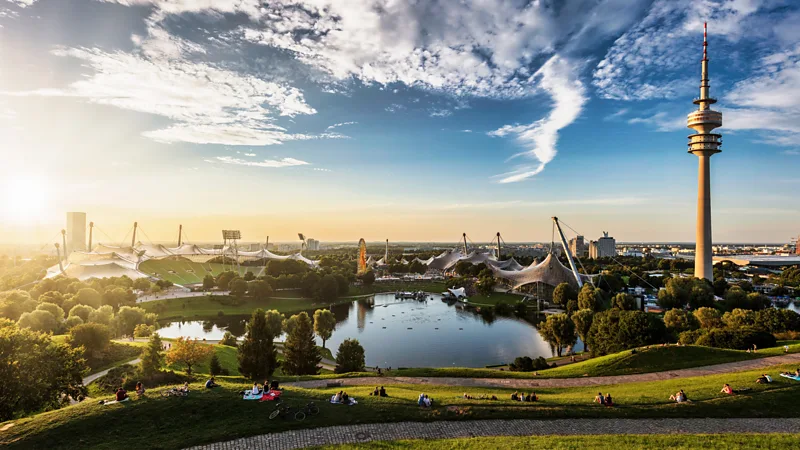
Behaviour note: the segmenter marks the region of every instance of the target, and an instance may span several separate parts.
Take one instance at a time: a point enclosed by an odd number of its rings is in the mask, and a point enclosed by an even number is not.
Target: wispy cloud
[[[590,206],[594,205],[617,206],[622,206],[637,205],[646,203],[649,199],[644,197],[612,197],[608,198],[567,199],[548,201],[530,201],[518,200],[494,202],[468,203],[461,203],[436,206],[443,209],[462,209],[466,208],[483,209],[501,209],[521,207],[573,206]]]
[[[452,115],[453,114],[451,110],[445,109],[431,109],[429,112],[429,116],[432,117],[447,117]]]
[[[344,126],[353,125],[357,124],[359,122],[352,121],[350,122],[346,122],[338,123],[331,125],[326,128],[326,130],[332,130],[336,128]]]
[[[226,156],[219,156],[214,158],[214,160],[204,160],[208,162],[218,162],[226,164],[238,165],[255,167],[274,168],[279,168],[296,166],[309,165],[310,163],[293,158],[285,158],[274,160],[266,159],[262,161],[252,161]]]
[[[785,150],[781,152],[783,155],[792,156],[800,156],[800,150]]]
[[[385,108],[385,111],[394,113],[395,112],[406,109],[405,105],[399,104],[393,104]]]
[[[522,155],[537,161],[537,165],[526,165],[518,166],[512,171],[495,176],[499,183],[508,183],[521,181],[541,173],[549,162],[553,160],[557,152],[556,145],[559,131],[574,122],[580,114],[584,104],[587,100],[583,84],[574,77],[574,69],[570,63],[557,55],[550,58],[533,76],[540,79],[539,84],[544,91],[550,96],[554,104],[552,109],[546,117],[528,125],[508,125],[488,133],[490,136],[501,137],[514,134],[520,144],[530,147]]]
[[[627,120],[627,123],[632,124],[647,124],[653,126],[658,131],[665,132],[669,132],[684,129],[686,128],[686,118],[683,116],[674,116],[662,111],[649,116],[641,117],[634,117]]]
[[[605,122],[606,121],[613,121],[619,119],[623,116],[628,113],[630,109],[628,108],[622,108],[617,111],[604,117]]]

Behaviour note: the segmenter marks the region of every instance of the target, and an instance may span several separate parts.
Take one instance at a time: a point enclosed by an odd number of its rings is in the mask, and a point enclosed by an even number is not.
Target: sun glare
[[[49,190],[49,183],[45,178],[34,176],[22,176],[3,180],[2,185],[2,203],[0,209],[2,220],[18,224],[34,223],[44,218],[47,209]]]

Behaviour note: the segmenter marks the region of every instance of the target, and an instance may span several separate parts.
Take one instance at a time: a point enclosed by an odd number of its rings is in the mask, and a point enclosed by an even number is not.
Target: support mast
[[[135,245],[136,235],[138,224],[138,222],[134,222],[133,229],[133,233],[131,243],[131,247],[134,247]]]
[[[568,261],[579,288],[582,288],[583,284],[579,273],[577,269],[572,255],[569,249],[569,246],[558,221],[558,217],[551,217],[556,227],[559,234],[562,245],[566,253]]]
[[[93,231],[94,223],[90,221],[89,226],[89,235],[87,251],[91,252],[92,250]]]

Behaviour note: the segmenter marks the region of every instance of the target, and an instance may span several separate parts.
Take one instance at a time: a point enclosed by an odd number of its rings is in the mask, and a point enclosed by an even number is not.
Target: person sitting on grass
[[[341,400],[342,404],[349,405],[350,403],[350,399],[347,393],[345,392],[343,392],[341,398]]]
[[[186,393],[187,395],[189,392],[189,383],[187,382],[185,382],[183,387],[181,388],[182,392]]]
[[[418,398],[418,406],[423,407],[425,406],[424,399],[424,393],[421,393]]]
[[[370,396],[379,396],[379,388],[376,386],[373,392],[370,393]]]
[[[607,393],[605,397],[605,405],[607,406],[611,406],[615,405],[613,403],[612,397],[610,393]]]
[[[388,396],[384,387],[382,386],[381,385],[379,392],[379,396],[382,397],[388,397]]]
[[[730,386],[730,385],[726,383],[720,392],[726,394],[730,395],[734,395],[735,394],[733,390]]]
[[[464,399],[471,399],[474,398],[466,393],[464,393],[463,396]]]
[[[332,398],[333,403],[341,403],[342,401],[342,397],[343,391],[339,391],[338,393],[334,395],[333,400]]]
[[[596,397],[594,401],[595,402],[602,405],[605,403],[605,399],[602,393],[600,392],[599,392]]]
[[[511,395],[511,400],[513,401],[517,401],[519,397],[518,396],[518,392],[516,392]]]
[[[220,386],[215,382],[215,378],[216,377],[212,376],[206,381],[205,386],[205,388],[209,389]]]
[[[534,402],[538,401],[538,396],[534,393],[536,392],[532,392],[530,395],[530,399],[527,401]]]
[[[767,384],[772,382],[772,378],[767,374],[762,374],[762,376],[757,379],[756,382],[756,383],[763,384]]]
[[[430,408],[432,405],[432,400],[426,393],[424,396],[424,405],[426,408]]]
[[[672,401],[676,401],[678,403],[684,402],[688,401],[687,397],[684,391],[681,389],[677,394],[671,395],[669,399]]]
[[[145,389],[142,383],[141,382],[137,382],[135,390],[137,395],[140,396],[144,395],[145,393]]]
[[[261,393],[262,392],[257,382],[254,382],[251,392],[252,395],[257,395]]]
[[[127,400],[128,396],[126,390],[122,388],[124,387],[119,387],[115,394],[115,398],[117,402],[121,402]]]

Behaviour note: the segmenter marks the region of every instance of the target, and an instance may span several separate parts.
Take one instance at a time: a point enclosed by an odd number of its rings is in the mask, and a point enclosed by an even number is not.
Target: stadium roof
[[[723,255],[721,256],[714,256],[712,261],[717,262],[730,261],[738,265],[742,266],[746,265],[755,266],[776,267],[792,265],[800,265],[800,255],[783,256],[781,255]]]
[[[572,270],[564,266],[552,253],[548,253],[547,257],[540,264],[533,264],[521,270],[516,271],[510,270],[505,270],[490,266],[496,277],[504,279],[509,281],[515,289],[521,286],[539,282],[552,286],[556,286],[561,283],[566,282],[577,289],[578,285]],[[581,274],[582,279],[589,281],[589,276]]]

